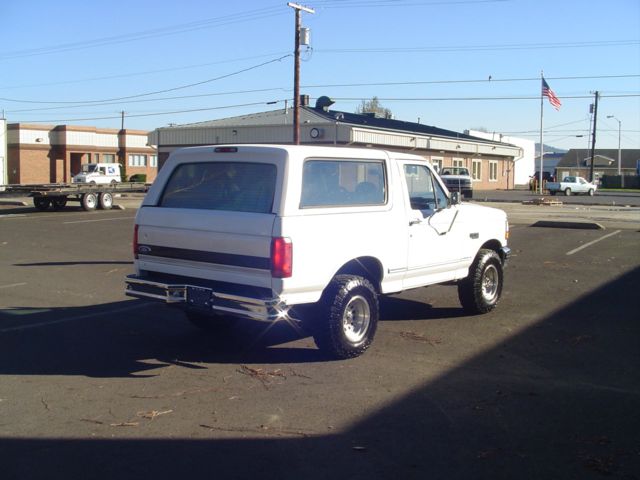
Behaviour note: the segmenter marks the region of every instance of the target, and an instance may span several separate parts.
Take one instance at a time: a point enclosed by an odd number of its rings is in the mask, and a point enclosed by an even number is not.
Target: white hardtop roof
[[[372,159],[386,159],[427,161],[423,156],[372,148],[342,147],[324,146],[296,145],[246,144],[238,144],[230,145],[218,145],[187,147],[178,149],[173,152],[171,156],[195,156],[205,153],[209,154],[214,153],[224,154],[226,149],[237,149],[237,153],[287,153],[291,155],[295,155],[325,157],[338,157]]]

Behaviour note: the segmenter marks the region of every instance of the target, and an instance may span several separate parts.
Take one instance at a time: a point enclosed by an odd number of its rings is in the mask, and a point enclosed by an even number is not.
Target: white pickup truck
[[[563,193],[567,196],[574,194],[586,194],[593,196],[597,188],[595,184],[589,182],[581,177],[571,176],[567,176],[560,182],[546,182],[546,188],[552,196],[558,193]]]
[[[301,324],[312,334],[319,348],[334,358],[352,358],[364,352],[373,340],[379,316],[378,296],[439,283],[457,284],[461,303],[469,313],[486,313],[497,305],[503,286],[503,269],[510,252],[507,243],[509,227],[504,211],[460,202],[458,193],[450,194],[430,164],[420,156],[370,149],[300,146],[236,145],[186,148],[175,151],[162,169],[138,211],[135,222],[133,245],[135,273],[126,278],[126,294],[135,298],[152,299],[184,307],[188,319],[201,328],[215,329],[237,316],[267,322],[285,322]]]

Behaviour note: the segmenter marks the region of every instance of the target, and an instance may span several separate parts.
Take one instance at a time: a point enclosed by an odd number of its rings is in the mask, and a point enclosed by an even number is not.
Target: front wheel
[[[481,249],[470,268],[468,276],[458,284],[458,293],[459,299],[464,309],[469,313],[476,314],[487,313],[495,308],[500,298],[503,286],[503,271],[501,259],[495,251],[487,249]]]
[[[379,316],[379,306],[377,294],[372,284],[364,277],[352,275],[337,275],[331,282],[325,291],[321,300],[321,316],[315,319],[313,327],[313,336],[316,344],[322,351],[335,358],[342,359],[357,357],[366,351],[372,343],[377,327]]]

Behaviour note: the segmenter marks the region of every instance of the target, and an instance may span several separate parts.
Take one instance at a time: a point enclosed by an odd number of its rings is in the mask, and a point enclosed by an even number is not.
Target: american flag
[[[559,111],[561,104],[560,100],[549,86],[544,78],[542,78],[542,95],[547,97],[550,103],[555,109]]]

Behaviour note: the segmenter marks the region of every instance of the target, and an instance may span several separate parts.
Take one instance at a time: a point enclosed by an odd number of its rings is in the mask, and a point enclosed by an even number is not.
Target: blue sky
[[[562,0],[308,0],[316,14],[303,14],[303,25],[311,29],[311,48],[302,52],[301,92],[316,98],[324,94],[335,99],[335,110],[352,111],[364,100],[375,96],[401,120],[413,121],[459,131],[475,127],[537,140],[540,120],[540,71],[563,103],[559,112],[544,101],[545,143],[561,148],[587,148],[591,105],[594,91],[600,91],[597,148],[618,148],[618,121],[605,118],[612,114],[622,122],[622,148],[640,148],[640,0],[576,1]],[[2,2],[0,9],[0,106],[9,122],[65,123],[120,128],[120,111],[125,111],[125,128],[151,129],[172,123],[183,124],[280,108],[293,96],[293,47],[294,13],[285,0],[243,1],[182,0],[178,2],[114,0],[107,2],[24,0],[20,2]]]

